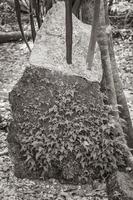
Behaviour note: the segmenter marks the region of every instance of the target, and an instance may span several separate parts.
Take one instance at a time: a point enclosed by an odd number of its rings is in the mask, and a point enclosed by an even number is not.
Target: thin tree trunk
[[[66,59],[68,64],[72,64],[72,31],[73,33],[72,24],[72,4],[71,0],[65,0],[66,12]]]
[[[81,4],[81,0],[75,0],[74,4],[72,8],[73,15],[74,13],[75,15],[76,17],[79,13],[79,9]]]
[[[104,8],[104,4],[103,0],[101,0],[101,4],[100,21],[100,27],[97,36],[98,41],[101,53],[101,57],[103,66],[103,70],[105,75],[106,80],[106,84],[108,96],[108,102],[112,107],[113,111],[113,115],[117,118],[115,119],[119,119],[119,116],[117,108],[117,101],[116,94],[115,90],[113,77],[111,64],[110,59],[109,51],[108,46],[108,40],[106,32],[105,13]]]
[[[95,48],[96,45],[97,31],[99,23],[99,19],[100,7],[100,0],[95,0],[94,12],[93,19],[91,34],[89,45],[87,56],[87,67],[88,65],[87,69],[90,70],[91,70],[94,58]]]
[[[40,0],[35,0],[36,4],[35,10],[36,14],[37,24],[38,22],[38,28],[40,28],[42,23],[41,16],[40,18],[41,13],[40,6]]]
[[[29,12],[30,16],[30,20],[31,30],[33,42],[35,41],[36,33],[34,22],[33,11],[33,2],[32,1],[34,0],[31,0],[30,3],[30,14]]]
[[[24,34],[24,33],[21,20],[21,10],[19,0],[14,0],[15,6],[16,15],[19,26],[22,36],[22,37],[26,44],[30,52],[31,52],[31,50],[26,38]]]

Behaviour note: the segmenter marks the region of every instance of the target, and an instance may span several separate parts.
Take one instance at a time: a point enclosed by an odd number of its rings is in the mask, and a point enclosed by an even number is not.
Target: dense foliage
[[[21,150],[25,164],[29,167],[31,172],[39,172],[42,178],[46,175],[49,169],[53,167],[59,175],[63,178],[67,180],[81,181],[87,181],[91,179],[102,179],[108,176],[111,172],[119,167],[124,167],[125,165],[124,156],[120,139],[122,137],[121,133],[115,131],[115,125],[113,119],[109,119],[110,107],[106,106],[102,108],[91,104],[89,109],[84,105],[79,104],[79,101],[75,99],[76,91],[73,90],[65,92],[63,96],[59,95],[57,98],[56,104],[47,111],[44,114],[38,121],[38,126],[25,136],[22,137]]]

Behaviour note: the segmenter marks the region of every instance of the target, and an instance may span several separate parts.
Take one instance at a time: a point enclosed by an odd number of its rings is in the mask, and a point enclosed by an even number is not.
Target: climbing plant
[[[115,124],[113,118],[108,118],[112,108],[108,106],[98,107],[91,102],[89,109],[84,103],[82,105],[79,99],[83,99],[82,98],[75,89],[67,90],[62,96],[58,91],[56,98],[55,104],[50,107],[38,120],[39,122],[37,127],[35,127],[28,133],[19,138],[22,142],[21,143],[21,154],[23,158],[25,165],[27,165],[30,172],[39,173],[40,177],[45,178],[51,168],[56,171],[55,176],[61,177],[67,180],[82,182],[86,183],[91,179],[97,179],[101,180],[107,178],[111,173],[117,169],[121,169],[126,166],[125,152],[123,148],[122,143],[119,139],[124,137],[121,132],[115,130]]]

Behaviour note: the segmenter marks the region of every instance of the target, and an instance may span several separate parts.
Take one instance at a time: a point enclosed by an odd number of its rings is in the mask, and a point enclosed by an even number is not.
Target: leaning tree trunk
[[[117,101],[115,89],[113,77],[111,64],[110,59],[109,51],[108,46],[108,40],[106,32],[105,14],[104,8],[104,4],[103,0],[101,0],[101,4],[100,21],[100,25],[99,30],[97,36],[97,38],[99,45],[101,53],[102,64],[104,73],[105,74],[106,84],[108,98],[108,102],[112,107],[113,111],[113,115],[115,116],[118,121],[119,117],[119,116],[117,108]]]
[[[126,131],[127,137],[128,146],[132,148],[133,148],[133,132],[132,123],[128,107],[125,95],[123,91],[123,89],[121,81],[119,75],[116,61],[114,52],[112,38],[111,34],[110,33],[110,37],[108,41],[108,45],[110,58],[112,70],[114,82],[115,90],[116,91],[117,103],[122,106],[121,107],[119,106],[120,117],[124,119],[126,119],[125,120],[127,124],[127,129],[123,131]],[[90,24],[92,24],[92,20],[93,12],[94,5],[89,1],[91,0],[83,0],[82,7],[82,15],[83,22]],[[108,14],[106,6],[105,5],[106,19],[106,23],[109,24],[109,21]],[[105,76],[104,74],[103,80],[101,83],[103,89],[104,91],[105,82],[106,82],[104,78]]]
[[[123,135],[123,131],[120,124],[119,119],[119,115],[117,107],[117,100],[115,88],[114,82],[114,78],[113,76],[111,63],[109,51],[108,39],[106,31],[106,26],[105,28],[106,23],[105,18],[105,0],[101,0],[101,6],[100,23],[99,34],[97,35],[97,39],[100,47],[101,55],[103,66],[103,70],[105,75],[106,85],[108,97],[108,102],[112,107],[114,109],[112,114],[113,114],[116,125],[116,129]],[[133,157],[126,143],[126,141],[124,137],[119,141],[121,144],[123,148],[126,153],[127,157],[126,158],[127,163],[133,170]]]
[[[101,7],[100,28],[98,36],[98,40],[101,52],[101,54],[103,65],[104,75],[105,73],[106,87],[109,89],[108,94],[108,103],[115,109],[116,109],[117,103],[117,99],[115,89],[114,80],[111,63],[109,51],[108,38],[106,33],[105,24],[106,26],[105,17],[105,8],[104,6],[105,0],[101,0]],[[130,166],[133,170],[133,157],[129,148],[128,147],[125,139],[124,136],[117,142],[122,146],[122,147],[124,151],[126,154],[126,158],[127,166]],[[106,181],[108,195],[110,196],[109,199],[112,200],[114,199],[113,195],[115,191],[117,191],[121,193],[121,197],[124,195],[123,191],[117,190],[117,187],[115,187],[114,186],[112,195],[110,192],[112,184],[109,183],[113,183],[112,180],[110,182],[110,176]],[[119,114],[117,110],[113,112],[113,114],[115,122],[115,129],[123,135],[123,131],[119,121]],[[114,173],[113,175],[112,173],[113,177],[116,177],[115,183],[118,183],[118,180]],[[123,200],[126,199],[130,199],[128,198],[123,198]],[[124,185],[125,186],[126,186],[125,182]],[[112,97],[110,96],[113,95]],[[109,195],[111,194],[111,196]]]
[[[105,76],[106,82],[106,86],[108,90],[108,103],[115,109],[116,109],[117,103],[117,99],[115,89],[114,79],[112,69],[109,50],[108,39],[106,32],[105,23],[105,15],[104,4],[104,0],[101,0],[102,5],[101,14],[100,20],[101,20],[98,37],[98,40],[101,52],[102,61],[103,65],[103,69]],[[124,152],[124,155],[126,155],[125,159],[128,167],[129,165],[132,169],[133,171],[133,157],[129,148],[128,148],[123,132],[122,128],[119,122],[119,117],[118,110],[116,110],[112,113],[113,115],[113,119],[115,123],[115,130],[121,133],[121,135],[123,135],[118,141],[118,142],[121,146]],[[121,200],[125,200],[125,199],[129,200],[129,198],[125,198],[123,197],[124,195],[123,190],[119,189],[122,187],[117,187],[118,183],[118,180],[115,174],[116,173],[112,173],[112,177],[116,178],[114,179],[110,179],[110,177],[106,179],[107,191],[107,192],[109,196],[109,200],[112,200],[116,198],[114,196],[115,192],[119,192]],[[126,189],[126,182],[123,183],[123,184]],[[116,172],[117,174],[117,169]],[[132,183],[132,178],[131,181]],[[116,181],[111,181],[114,180]],[[113,185],[114,187],[111,186]]]
[[[93,17],[93,21],[92,25],[91,36],[90,40],[89,45],[87,56],[87,69],[91,70],[93,62],[95,50],[97,35],[97,31],[98,27],[97,29],[99,23],[99,19],[100,7],[100,0],[95,0],[94,12]]]
[[[117,65],[115,57],[115,55],[113,47],[112,34],[110,33],[108,38],[108,42],[110,58],[112,67],[113,76],[114,82],[116,93],[118,105],[120,105],[119,107],[120,117],[126,121],[126,130],[123,130],[126,132],[127,136],[127,142],[129,147],[132,148],[133,148],[133,128],[131,119],[129,110],[126,99],[123,89],[122,84],[120,79]],[[110,23],[108,14],[107,3],[105,3],[106,20],[106,24],[109,25]]]
[[[109,40],[109,46],[110,56],[112,67],[113,76],[115,87],[117,97],[117,101],[120,106],[119,105],[120,117],[123,118],[126,122],[126,129],[125,131],[127,135],[127,142],[129,147],[132,148],[133,148],[133,130],[132,123],[129,110],[126,99],[123,89],[121,81],[119,75],[116,61],[114,52],[113,48],[112,39],[111,37]]]
[[[111,63],[110,58],[108,42],[108,38],[106,32],[105,13],[104,6],[104,2],[105,1],[101,0],[101,7],[100,18],[100,22],[99,33],[97,38],[100,48],[101,52],[101,56],[103,67],[103,69],[106,81],[106,86],[108,98],[108,102],[112,107],[114,111],[113,110],[112,114],[116,123],[116,129],[123,134],[123,131],[119,122],[119,115],[117,107],[117,99],[115,89],[114,81],[113,76]],[[128,165],[133,169],[133,157],[126,143],[125,137],[124,139],[123,137],[122,140],[120,142],[122,146],[124,151],[125,151],[127,156],[126,160]],[[85,13],[86,15],[87,11],[87,9],[86,12],[82,12],[83,14]],[[85,19],[83,16],[83,19],[87,20],[87,16]],[[88,21],[83,21],[86,23],[88,23]],[[89,0],[85,2],[88,3],[89,1]],[[87,5],[86,6],[87,8]]]

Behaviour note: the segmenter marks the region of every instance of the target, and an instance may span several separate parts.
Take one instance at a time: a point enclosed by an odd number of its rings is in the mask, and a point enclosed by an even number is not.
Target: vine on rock
[[[109,106],[101,106],[90,104],[89,108],[84,104],[82,104],[77,97],[77,91],[73,89],[71,90],[65,91],[63,95],[59,93],[57,94],[55,104],[48,109],[38,120],[38,126],[26,135],[22,137],[21,142],[21,153],[23,157],[25,164],[29,167],[31,172],[39,172],[40,177],[44,177],[49,173],[49,169],[53,168],[56,169],[56,173],[61,177],[66,180],[72,180],[84,183],[89,181],[91,179],[103,179],[107,177],[112,171],[125,166],[126,165],[123,152],[122,146],[120,142],[119,138],[123,137],[120,133],[115,131],[115,125],[113,120],[109,116],[111,109]]]

